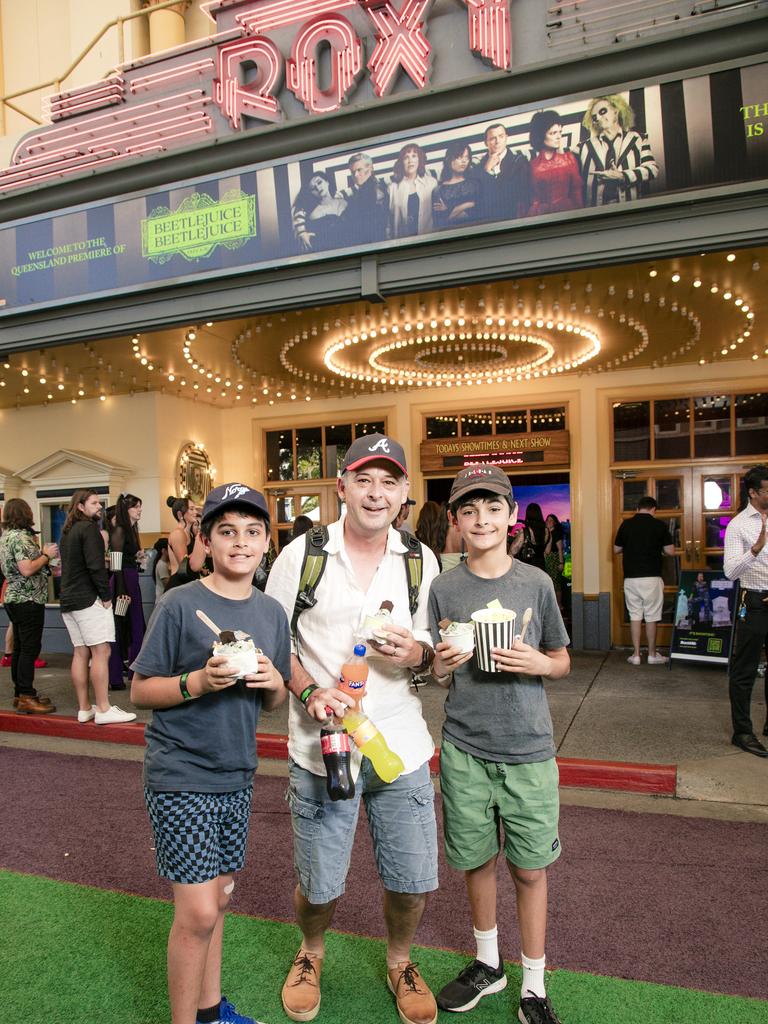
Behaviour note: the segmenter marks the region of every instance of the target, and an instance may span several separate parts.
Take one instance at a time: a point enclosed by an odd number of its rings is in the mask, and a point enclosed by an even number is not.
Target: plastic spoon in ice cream
[[[519,637],[520,641],[524,642],[526,632],[532,618],[533,611],[531,607],[525,608],[522,618],[522,628]]]
[[[196,612],[197,617],[215,634],[220,643],[224,644],[234,642],[236,639],[235,633],[230,630],[221,630],[205,613],[198,609]]]

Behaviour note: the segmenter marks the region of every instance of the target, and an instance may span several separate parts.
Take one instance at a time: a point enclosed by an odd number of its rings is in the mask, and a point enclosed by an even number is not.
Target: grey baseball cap
[[[485,464],[466,467],[459,472],[455,478],[452,485],[449,500],[450,504],[474,491],[485,491],[507,498],[509,502],[513,503],[513,493],[511,483],[507,475],[498,466]]]

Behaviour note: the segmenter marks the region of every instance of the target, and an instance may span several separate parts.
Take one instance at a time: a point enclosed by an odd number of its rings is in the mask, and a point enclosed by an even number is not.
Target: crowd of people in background
[[[126,690],[131,664],[140,650],[146,627],[138,575],[147,568],[154,584],[154,600],[156,604],[167,590],[206,576],[213,569],[200,534],[201,507],[189,498],[168,497],[167,504],[175,523],[168,536],[159,538],[148,552],[143,551],[138,526],[142,512],[142,499],[130,493],[121,494],[115,504],[104,508],[96,491],[82,490],[73,495],[62,536],[69,534],[75,524],[87,521],[93,528],[80,526],[73,533],[78,538],[85,531],[86,548],[82,537],[74,547],[69,538],[62,543],[74,562],[61,571],[58,545],[38,545],[31,507],[20,498],[6,501],[0,537],[0,565],[24,564],[24,571],[10,569],[3,579],[1,597],[10,621],[5,638],[2,666],[10,667],[14,688],[14,707],[22,713],[50,714],[57,708],[34,688],[34,670],[47,664],[40,656],[49,578],[53,571],[62,576],[57,590],[75,651],[73,661],[73,681],[79,702],[78,720],[103,722],[129,713],[108,704],[107,691]],[[553,581],[558,605],[563,612],[564,531],[556,515],[543,516],[540,505],[530,502],[516,527],[510,529],[508,551],[517,559],[545,570]],[[455,520],[450,517],[447,504],[426,500],[412,523],[409,515],[416,502],[408,497],[393,521],[395,528],[412,533],[435,554],[441,573],[453,568],[467,557]],[[252,581],[255,587],[264,592],[277,552],[273,537]],[[294,540],[317,524],[309,515],[298,514],[287,539]],[[85,614],[98,623],[89,622],[84,631],[74,620]],[[96,696],[93,706],[87,696],[89,680]],[[91,609],[98,604],[108,611],[107,616]]]
[[[635,114],[622,95],[605,95],[590,101],[581,123],[582,135],[573,150],[566,145],[570,121],[554,110],[537,111],[531,118],[527,144],[521,146],[502,122],[489,125],[484,132],[484,151],[475,152],[469,139],[455,139],[446,144],[438,171],[434,159],[439,155],[412,140],[401,147],[387,179],[379,175],[372,155],[359,151],[348,160],[348,184],[338,189],[333,173],[315,169],[294,199],[291,215],[298,252],[320,251],[424,234],[476,224],[561,213],[586,207],[618,204],[640,198],[659,172],[648,138],[634,128]]]

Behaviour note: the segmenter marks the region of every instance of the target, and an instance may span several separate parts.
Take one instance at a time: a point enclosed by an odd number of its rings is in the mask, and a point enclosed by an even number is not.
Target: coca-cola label
[[[350,753],[349,736],[347,731],[323,734],[321,736],[321,750],[323,756],[331,754]]]

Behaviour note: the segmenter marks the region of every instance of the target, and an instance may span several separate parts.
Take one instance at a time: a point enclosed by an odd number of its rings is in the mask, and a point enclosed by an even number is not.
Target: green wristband
[[[187,681],[189,676],[189,672],[183,672],[180,677],[179,686],[181,695],[184,701],[187,701],[195,699],[193,695],[189,691],[187,687]]]
[[[300,702],[305,706],[309,697],[313,692],[319,688],[317,684],[312,683],[305,688],[302,692],[299,697]]]

